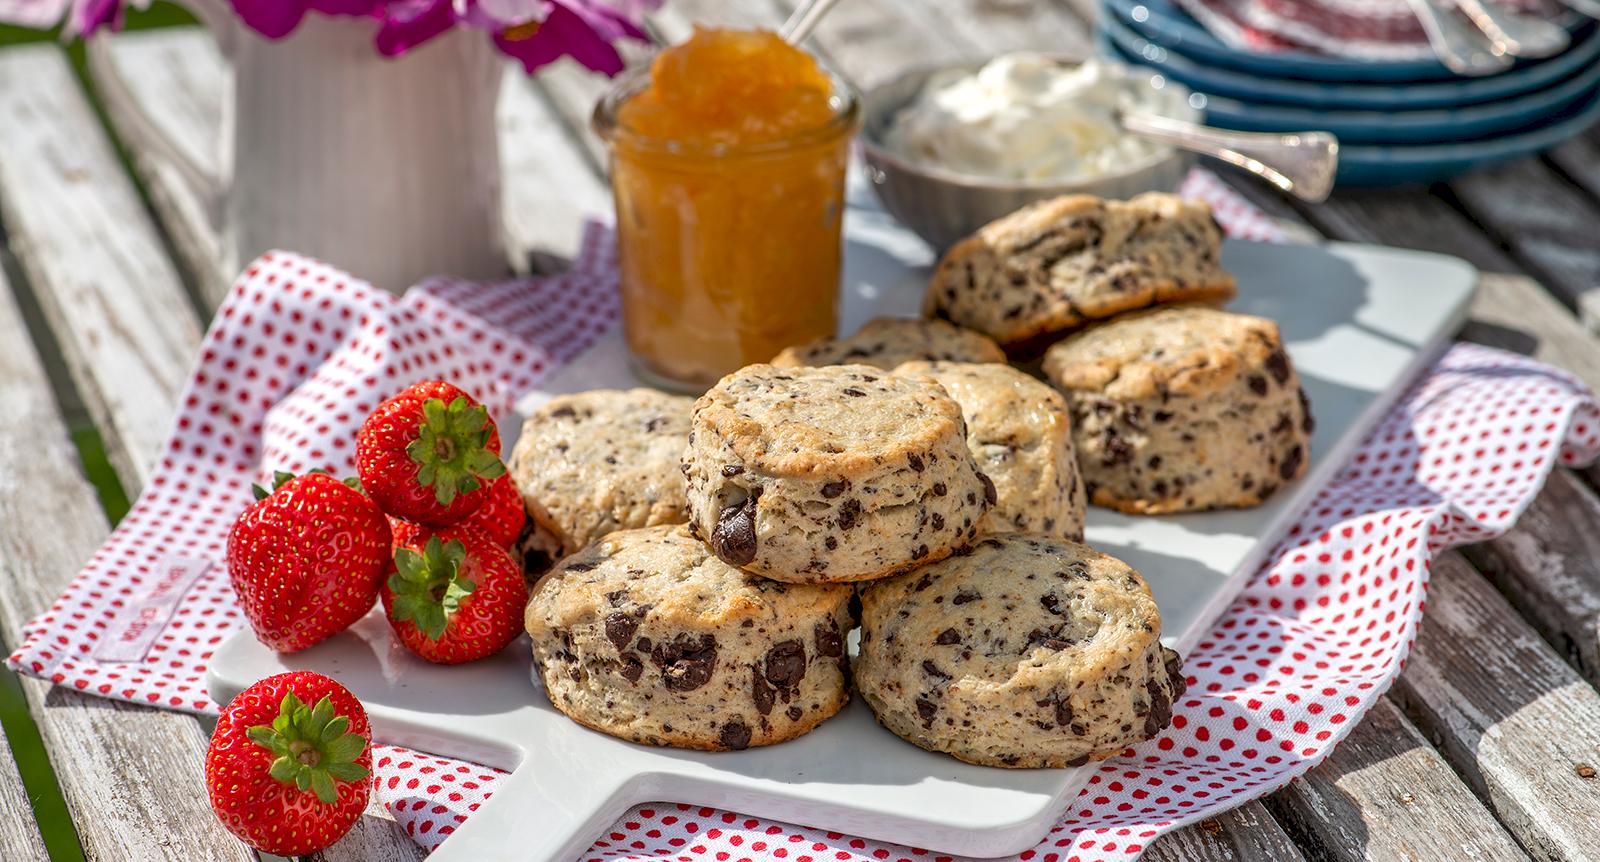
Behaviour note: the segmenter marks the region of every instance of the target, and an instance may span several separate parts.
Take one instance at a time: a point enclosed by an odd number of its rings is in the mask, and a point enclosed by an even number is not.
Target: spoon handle
[[[1570,36],[1564,28],[1547,20],[1519,13],[1486,0],[1457,0],[1458,6],[1495,45],[1497,49],[1514,56],[1536,58],[1550,57],[1565,50],[1570,43]]]
[[[1443,64],[1458,74],[1468,76],[1485,76],[1503,71],[1514,62],[1510,57],[1495,53],[1484,35],[1455,16],[1453,10],[1444,7],[1439,0],[1407,0],[1421,24],[1436,55]]]
[[[1154,114],[1125,112],[1119,116],[1123,128],[1138,135],[1189,151],[1218,158],[1261,177],[1284,191],[1311,202],[1324,201],[1332,190],[1338,163],[1339,142],[1333,134],[1323,131],[1284,133],[1248,133],[1209,127]]]
[[[1592,18],[1600,19],[1600,0],[1559,0],[1563,5],[1572,10]]]
[[[798,45],[803,42],[826,14],[839,0],[805,0],[791,15],[780,29],[779,34],[784,41],[792,45]]]

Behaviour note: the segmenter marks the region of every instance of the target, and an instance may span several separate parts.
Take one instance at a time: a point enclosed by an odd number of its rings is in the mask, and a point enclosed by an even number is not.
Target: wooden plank
[[[545,95],[535,89],[525,74],[512,68],[504,81],[499,110],[504,216],[511,241],[533,259],[532,269],[546,271],[562,266],[578,249],[583,223],[589,218],[611,219],[612,203],[608,185],[602,180],[571,129],[567,128]]]
[[[1217,862],[1301,862],[1305,857],[1260,801],[1252,801],[1236,809],[1165,835],[1151,845],[1143,858],[1160,862],[1195,862],[1199,860],[1213,860]]]
[[[550,105],[530,89],[526,74],[508,63],[497,113],[503,173],[503,218],[519,264],[531,254],[567,259],[577,250],[584,218],[610,213],[609,197],[570,131],[554,117]],[[218,145],[226,69],[209,36],[199,28],[170,28],[119,34],[112,38],[112,56],[140,106],[186,151],[211,170],[219,163]],[[215,226],[207,220],[204,207],[173,168],[154,153],[135,149],[135,166],[151,191],[152,201],[186,268],[194,275],[209,303],[216,304],[235,274],[217,268],[219,243]],[[113,124],[126,122],[113,112]]]
[[[410,838],[403,827],[390,818],[369,815],[361,818],[347,835],[322,852],[302,857],[303,862],[401,862],[416,862],[427,855],[423,848]]]
[[[1364,719],[1321,765],[1267,800],[1267,807],[1303,845],[1310,841],[1320,848],[1313,857],[1341,862],[1375,859],[1436,860],[1522,860],[1528,858],[1410,722],[1386,699],[1380,698]]]
[[[198,781],[207,738],[192,716],[143,708],[57,689],[27,677],[22,685],[85,851],[90,859],[250,860],[255,856],[223,829],[210,810]],[[0,414],[0,584],[0,641],[20,643],[22,625],[48,607],[109,531],[94,492],[79,471],[77,459],[9,287],[0,276],[0,402],[8,405]],[[0,68],[12,72],[5,55],[0,53]]]
[[[46,849],[33,815],[33,809],[16,764],[11,754],[4,731],[0,728],[0,812],[7,812],[7,816],[0,816],[0,859],[15,860],[41,860],[46,858]]]
[[[219,134],[224,94],[231,80],[213,38],[202,28],[184,27],[126,33],[109,37],[111,62],[130,87],[132,101],[179,149],[207,171],[217,172],[221,161]],[[208,304],[217,304],[237,274],[223,269],[219,236],[207,206],[176,168],[164,158],[140,146],[141,139],[123,134],[123,141],[178,257]],[[126,129],[131,125],[125,112],[135,107],[113,100],[105,100],[112,126]]]
[[[1446,551],[1432,565],[1427,611],[1405,669],[1390,694],[1436,745],[1531,855],[1546,862],[1574,862],[1600,859],[1600,778],[1600,694],[1569,668],[1458,553]]]
[[[1530,158],[1476,170],[1453,181],[1449,186],[1471,219],[1500,241],[1567,304],[1591,315],[1600,307],[1600,244],[1595,243],[1600,207],[1591,195],[1566,180],[1542,161]],[[1596,321],[1591,318],[1582,321],[1592,327]]]
[[[1557,470],[1520,520],[1518,528],[1499,538],[1465,549],[1466,556],[1507,596],[1518,611],[1588,679],[1600,684],[1600,498],[1569,471]]]
[[[201,333],[194,309],[131,182],[123,172],[58,45],[42,44],[10,48],[0,57],[0,161],[0,211],[14,251],[60,343],[74,381],[97,424],[107,431],[108,455],[127,488],[140,486],[167,435],[178,393],[186,378]]]

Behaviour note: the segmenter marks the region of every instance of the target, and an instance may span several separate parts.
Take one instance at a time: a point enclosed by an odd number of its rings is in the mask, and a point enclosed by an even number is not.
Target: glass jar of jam
[[[664,50],[647,70],[622,79],[595,109],[594,128],[609,145],[611,176],[616,205],[625,337],[637,371],[652,383],[701,391],[735,368],[769,359],[784,347],[834,333],[837,317],[845,175],[851,138],[859,123],[858,98],[849,85],[822,69],[812,57],[766,31],[698,29],[688,41]]]

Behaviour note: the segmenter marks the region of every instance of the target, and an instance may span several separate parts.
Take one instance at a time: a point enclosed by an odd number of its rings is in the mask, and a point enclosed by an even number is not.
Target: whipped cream
[[[1123,75],[1119,68],[1092,60],[1074,66],[1044,55],[1017,52],[994,59],[975,73],[952,69],[932,76],[917,97],[894,117],[884,140],[889,148],[914,161],[969,175],[1000,180],[1075,180],[1117,173],[1168,153],[1167,147],[1123,131],[1114,117],[1118,109],[1160,111],[1160,94],[1144,80]]]

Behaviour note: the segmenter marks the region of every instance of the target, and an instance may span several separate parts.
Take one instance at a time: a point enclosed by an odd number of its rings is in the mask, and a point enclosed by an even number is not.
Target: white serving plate
[[[338,679],[364,701],[378,739],[513,771],[508,781],[431,857],[439,861],[508,859],[562,862],[576,858],[631,805],[650,801],[700,804],[963,856],[991,857],[1017,853],[1040,842],[1093,769],[1009,770],[973,766],[916,748],[879,727],[859,698],[805,738],[736,753],[688,752],[629,744],[581,727],[554,711],[533,676],[525,640],[491,659],[456,668],[430,665],[404,652],[376,611],[341,635],[299,654],[277,655],[259,644],[247,629],[230,638],[213,657],[208,678],[211,697],[223,704],[254,681],[286,670],[313,669]],[[1164,614],[1165,642],[1186,654],[1221,614],[1300,510],[1332,476],[1413,376],[1436,355],[1464,320],[1478,273],[1463,261],[1438,255],[1345,244],[1315,247],[1229,242],[1223,262],[1239,278],[1240,296],[1231,308],[1277,319],[1318,418],[1308,472],[1259,509],[1141,519],[1092,508],[1087,525],[1088,542],[1142,571]],[[871,206],[852,207],[847,223],[844,331],[875,314],[916,312],[929,258],[923,245]],[[555,393],[634,384],[617,337],[606,339],[518,405],[524,410]]]

